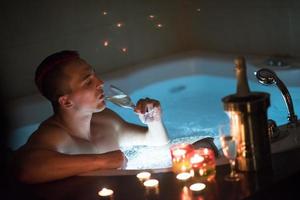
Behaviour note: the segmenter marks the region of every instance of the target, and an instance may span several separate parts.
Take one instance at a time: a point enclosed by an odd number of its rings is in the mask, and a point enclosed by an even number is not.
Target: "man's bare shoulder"
[[[43,122],[39,127],[30,137],[28,141],[25,146],[27,148],[34,148],[51,150],[61,152],[63,147],[67,145],[72,139],[66,130],[52,122],[48,120],[48,121]]]

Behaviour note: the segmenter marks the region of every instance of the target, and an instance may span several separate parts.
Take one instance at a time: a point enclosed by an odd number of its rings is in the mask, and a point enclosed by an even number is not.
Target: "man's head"
[[[79,54],[75,51],[61,51],[47,57],[38,67],[36,71],[35,78],[36,84],[43,96],[50,100],[56,113],[58,106],[61,106],[66,109],[84,110],[91,112],[97,112],[103,110],[105,106],[103,88],[103,81],[97,77],[93,68],[84,60],[80,58]]]
[[[65,66],[74,61],[80,58],[79,54],[75,51],[61,51],[51,55],[44,59],[41,63],[37,68],[35,74],[35,82],[41,94],[51,101],[52,104],[55,108],[57,105],[59,97],[70,92],[69,86],[67,83],[68,77],[63,71]]]

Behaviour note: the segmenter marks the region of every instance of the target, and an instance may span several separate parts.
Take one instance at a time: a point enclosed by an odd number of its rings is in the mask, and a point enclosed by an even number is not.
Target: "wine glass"
[[[136,105],[135,105],[131,99],[131,97],[122,90],[117,87],[113,85],[110,85],[109,88],[109,93],[112,95],[106,96],[105,95],[105,99],[109,101],[118,106],[129,109],[135,110]],[[138,113],[138,115],[143,124],[147,124],[153,121],[160,115],[157,109],[158,108],[149,108],[148,106],[148,111],[142,114],[140,113]]]
[[[237,139],[231,134],[230,127],[229,125],[221,125],[219,129],[220,135],[220,141],[223,153],[227,159],[229,159],[230,166],[231,170],[230,174],[229,174],[225,176],[225,180],[232,181],[238,181],[241,179],[241,175],[240,174],[236,172],[236,165],[237,145]]]
[[[105,99],[119,106],[124,108],[135,109],[135,105],[132,101],[129,95],[128,95],[123,91],[117,87],[113,85],[110,85],[109,90],[112,95],[110,96],[106,96]]]

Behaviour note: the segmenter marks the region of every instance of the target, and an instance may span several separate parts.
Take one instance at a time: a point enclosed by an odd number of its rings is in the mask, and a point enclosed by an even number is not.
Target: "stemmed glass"
[[[109,90],[112,95],[110,96],[106,96],[105,99],[119,106],[124,108],[135,109],[135,105],[132,101],[129,95],[128,95],[123,91],[117,87],[113,85],[110,85]]]
[[[220,140],[223,153],[227,159],[229,159],[231,170],[230,174],[229,174],[225,176],[225,180],[230,181],[238,181],[241,179],[241,175],[240,174],[236,172],[236,165],[237,145],[237,141],[235,137],[231,134],[230,127],[229,125],[221,125],[219,128]]]
[[[109,96],[105,96],[105,99],[113,103],[118,106],[129,109],[135,110],[136,105],[135,105],[131,99],[131,97],[122,90],[117,87],[113,85],[110,85],[109,87],[109,91],[110,95]],[[155,116],[156,115],[157,115],[156,109],[149,109],[148,111],[143,114],[138,114],[140,119],[142,122],[142,123],[146,124],[154,120]]]

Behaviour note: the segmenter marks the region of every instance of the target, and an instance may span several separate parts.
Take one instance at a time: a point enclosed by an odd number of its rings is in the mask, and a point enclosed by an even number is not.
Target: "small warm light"
[[[191,144],[187,144],[184,143],[180,144],[176,144],[171,146],[170,149],[172,160],[172,171],[175,173],[179,173],[189,171],[191,168],[190,158],[187,156],[193,151],[193,147]]]
[[[119,28],[120,28],[124,26],[124,24],[120,22],[115,25]]]
[[[148,180],[147,180],[143,183],[146,188],[146,194],[151,195],[149,194],[153,194],[158,195],[159,193],[159,189],[158,184],[159,186],[159,181],[155,179],[150,179]]]
[[[185,155],[186,154],[186,150],[182,149],[176,149],[173,151],[173,155],[176,157],[181,157]]]
[[[200,149],[196,149],[187,156],[190,157],[190,162],[192,167],[195,172],[195,176],[200,176],[206,179],[207,178],[214,177],[216,172],[215,165],[215,158],[213,150],[206,148],[198,148]]]
[[[188,180],[191,176],[191,174],[186,172],[182,172],[184,173],[180,173],[175,177],[179,180],[184,181]]]
[[[121,51],[124,53],[125,53],[129,50],[125,47],[120,49],[122,50]]]
[[[184,186],[181,193],[181,198],[179,199],[184,200],[191,200],[192,198],[190,193],[191,193],[188,188],[187,186]]]
[[[190,160],[191,163],[194,164],[200,163],[204,161],[204,157],[200,155],[196,154],[192,156]]]
[[[143,182],[149,179],[151,175],[151,173],[147,172],[143,171],[145,172],[141,172],[136,175],[137,178],[142,182]]]
[[[158,28],[162,28],[164,26],[160,23],[155,26]]]
[[[112,196],[114,192],[113,191],[113,190],[105,188],[102,188],[98,193],[99,196],[105,197]]]
[[[203,169],[199,169],[199,172],[200,176],[203,176],[205,172]]]
[[[109,47],[109,42],[110,41],[106,40],[103,42],[103,46],[107,47],[108,45]]]
[[[196,11],[199,12],[202,10],[199,8],[197,8]]]
[[[204,153],[205,155],[209,155],[209,149],[208,148],[204,148]]]
[[[107,15],[109,13],[107,11],[103,11],[102,14],[103,15]]]
[[[147,180],[143,183],[145,187],[152,188],[157,187],[159,183],[159,181],[155,179],[150,179],[148,180]]]
[[[196,183],[192,184],[189,188],[191,188],[189,189],[195,192],[198,192],[203,190],[204,188],[205,190],[206,185],[203,183]]]
[[[152,20],[157,17],[154,16],[156,15],[152,15],[152,14],[147,17]]]

